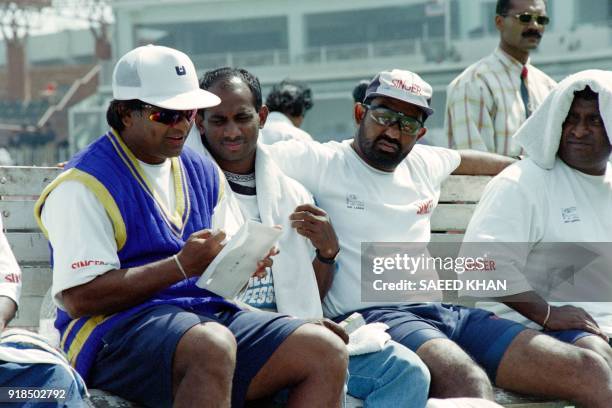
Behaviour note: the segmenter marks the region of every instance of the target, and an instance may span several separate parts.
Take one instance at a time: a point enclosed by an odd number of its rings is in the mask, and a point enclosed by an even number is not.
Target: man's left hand
[[[320,255],[330,259],[335,257],[339,250],[339,244],[334,229],[326,212],[323,210],[311,204],[304,204],[297,207],[290,216],[291,226],[301,235],[309,239],[314,247],[319,250]]]

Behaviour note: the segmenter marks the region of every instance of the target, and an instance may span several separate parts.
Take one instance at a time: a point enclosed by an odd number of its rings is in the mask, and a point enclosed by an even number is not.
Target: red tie
[[[529,106],[529,94],[528,90],[526,86],[526,82],[528,74],[528,70],[526,66],[523,66],[521,74],[521,86],[520,88],[521,98],[525,108],[526,116],[527,117],[529,117],[531,112],[530,113]]]

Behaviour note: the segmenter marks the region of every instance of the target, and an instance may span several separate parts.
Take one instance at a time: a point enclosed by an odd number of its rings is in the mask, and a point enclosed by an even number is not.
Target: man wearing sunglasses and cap
[[[223,186],[213,162],[183,147],[197,110],[220,104],[220,98],[199,88],[195,68],[186,54],[170,48],[150,45],[131,50],[119,60],[113,73],[113,99],[107,111],[107,120],[112,129],[70,160],[63,173],[44,190],[34,212],[52,247],[53,279],[52,292],[59,311],[56,326],[62,335],[61,344],[70,361],[92,387],[103,389],[146,406],[191,406],[242,407],[245,400],[260,398],[290,387],[290,406],[339,406],[347,363],[346,349],[340,338],[325,328],[275,313],[247,311],[195,285],[196,280],[224,246],[225,232],[209,230],[215,223],[213,212],[223,206]],[[272,264],[271,253],[257,265],[257,274]]]
[[[439,303],[441,293],[411,290],[397,294],[391,290],[374,294],[367,289],[374,272],[367,264],[362,268],[362,259],[369,259],[370,253],[361,249],[369,243],[392,243],[415,244],[423,252],[430,239],[430,217],[438,202],[441,184],[449,174],[496,174],[514,160],[503,156],[484,152],[454,150],[416,144],[427,132],[423,122],[434,112],[430,106],[432,88],[415,73],[395,69],[378,73],[368,87],[363,104],[355,106],[355,119],[359,126],[355,138],[341,142],[315,143],[280,142],[270,146],[268,151],[284,173],[302,183],[313,195],[316,202],[332,219],[340,247],[339,252],[326,260],[336,263],[332,283],[324,302],[324,314],[339,321],[358,310],[368,323],[382,322],[390,326],[388,332],[395,341],[416,352],[431,371],[430,397],[476,397],[493,399],[492,383],[503,388],[522,392],[554,396],[571,394],[578,400],[585,401],[593,389],[569,386],[577,382],[587,383],[588,364],[578,363],[563,354],[565,344],[530,330],[518,323],[502,319],[487,311]],[[437,271],[425,267],[414,271],[418,279],[437,282]],[[406,272],[397,279],[411,279],[413,272]],[[372,248],[385,250],[385,244]],[[568,367],[565,371],[551,367]]]
[[[457,149],[475,149],[515,157],[522,155],[522,150],[511,138],[525,120],[543,101],[557,83],[529,62],[529,53],[538,46],[550,20],[547,14],[545,0],[498,0],[496,7],[495,25],[500,34],[499,45],[492,54],[471,65],[450,83],[447,89],[447,100],[445,122],[449,147]]]

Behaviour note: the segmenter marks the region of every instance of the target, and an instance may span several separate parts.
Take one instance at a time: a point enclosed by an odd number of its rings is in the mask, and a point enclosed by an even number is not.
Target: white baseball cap
[[[394,69],[390,71],[382,71],[375,76],[368,86],[365,96],[364,101],[368,102],[373,98],[377,96],[384,96],[410,103],[422,109],[428,117],[435,112],[430,106],[433,91],[431,86],[415,73],[404,70]]]
[[[113,71],[112,81],[113,97],[117,100],[126,100],[137,99],[158,107],[176,110],[188,110],[205,108],[218,105],[221,101],[219,97],[207,91],[200,89],[196,71],[193,63],[187,55],[177,50],[163,46],[147,45],[133,49],[120,58]]]

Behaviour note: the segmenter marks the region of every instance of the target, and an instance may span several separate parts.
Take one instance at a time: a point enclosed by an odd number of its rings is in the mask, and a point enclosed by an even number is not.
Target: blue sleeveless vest
[[[171,159],[175,185],[176,211],[172,215],[159,203],[136,158],[123,142],[117,133],[108,132],[75,156],[66,166],[64,172],[45,189],[36,205],[35,212],[42,230],[46,233],[39,217],[46,197],[60,183],[67,180],[78,180],[91,189],[104,206],[113,225],[121,268],[138,266],[170,257],[178,252],[192,233],[211,226],[212,213],[219,195],[219,177],[215,166],[211,161],[186,148],[179,157]],[[72,319],[63,311],[59,309],[55,325],[61,335],[61,346],[66,353],[70,362],[85,379],[101,347],[101,338],[118,322],[144,309],[155,305],[170,304],[184,307],[199,313],[214,313],[220,310],[239,310],[235,305],[214,294],[196,286],[197,276],[177,283],[159,292],[149,300],[137,306],[112,315],[87,317]]]

